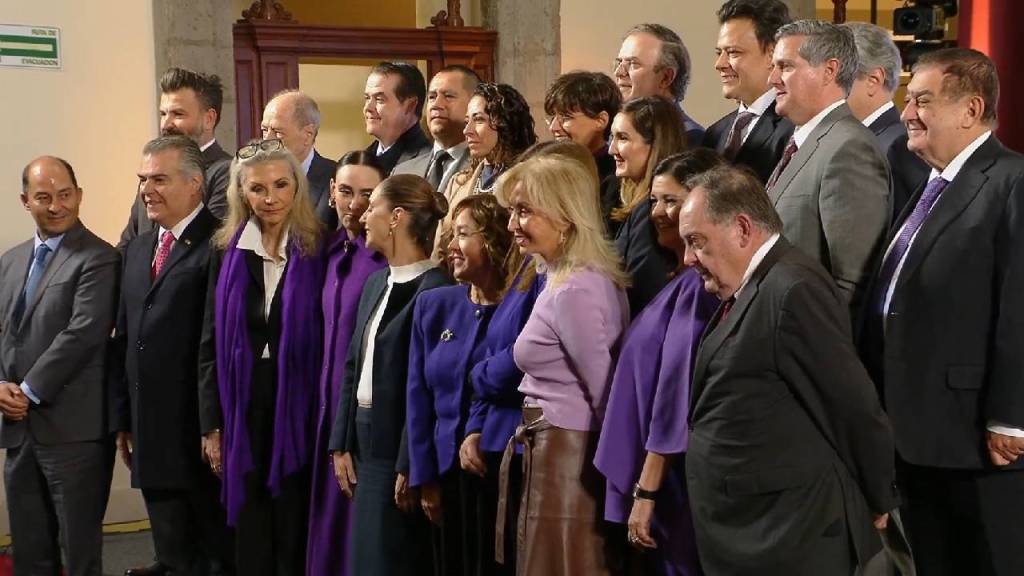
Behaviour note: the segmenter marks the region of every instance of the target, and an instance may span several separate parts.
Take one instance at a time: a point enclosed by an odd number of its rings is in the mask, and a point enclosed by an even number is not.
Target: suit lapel
[[[775,185],[771,190],[771,199],[773,204],[777,204],[779,200],[800,171],[818,148],[820,139],[827,135],[834,125],[842,118],[850,114],[848,106],[844,103],[828,113],[809,135],[797,151]]]
[[[78,248],[84,229],[83,225],[79,222],[66,233],[55,254],[51,257],[51,261],[46,264],[46,268],[31,301],[27,303],[21,321],[23,326],[26,320],[30,318],[43,293],[61,267]]]
[[[998,145],[993,136],[989,136],[989,140],[969,159],[954,179],[943,192],[926,218],[914,238],[897,279],[897,289],[905,279],[910,278],[941,234],[963,211],[975,198],[988,180],[986,172],[993,164]],[[920,195],[918,193],[905,208],[912,210]]]
[[[172,249],[159,274],[152,282],[147,297],[160,285],[171,269],[180,262],[199,245],[209,225],[207,209],[202,209],[184,231],[179,239],[173,244]]]
[[[900,115],[898,110],[894,107],[889,109],[876,119],[869,127],[876,136],[880,135],[890,126],[900,122]]]
[[[739,111],[735,110],[726,116],[726,122],[723,123],[725,127],[725,131],[721,138],[717,140],[715,148],[719,154],[724,154],[734,122]]]
[[[18,247],[12,255],[11,273],[20,275],[20,277],[15,276],[16,289],[9,293],[10,299],[6,307],[7,315],[4,324],[10,326],[10,321],[19,299],[24,290],[28,275],[34,249],[34,240],[29,240]],[[8,279],[5,278],[3,281],[6,286]]]
[[[774,131],[779,118],[775,112],[775,105],[774,101],[765,111],[761,118],[756,122],[752,131],[742,145],[737,155],[738,158],[744,151],[748,151],[752,153],[757,153],[763,150]]]
[[[356,328],[351,341],[353,346],[357,346],[357,351],[356,366],[358,371],[362,369],[364,348],[363,343],[370,319],[380,302],[386,288],[389,271],[381,275],[376,275],[369,280],[364,288],[364,293],[367,297],[370,303],[367,307],[360,306],[356,323]]]

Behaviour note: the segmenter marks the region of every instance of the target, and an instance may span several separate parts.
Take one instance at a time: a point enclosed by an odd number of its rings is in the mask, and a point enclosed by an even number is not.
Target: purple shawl
[[[282,479],[306,466],[312,447],[311,429],[314,418],[322,347],[320,329],[322,322],[319,296],[324,277],[325,261],[321,248],[314,256],[303,256],[294,238],[288,245],[289,257],[283,282],[280,347],[277,358],[277,380],[271,462],[267,485],[273,497],[279,495]],[[244,223],[235,234],[225,252],[216,287],[215,317],[216,335],[215,341],[217,374],[223,417],[224,472],[222,487],[222,501],[226,506],[229,525],[235,525],[246,498],[244,476],[254,468],[247,425],[247,417],[254,360],[247,326],[247,293],[252,280],[246,266],[244,250],[236,248]]]
[[[715,311],[718,300],[704,290],[702,280],[694,270],[686,269],[670,282],[636,317],[625,337],[614,376],[604,423],[594,463],[608,480],[605,517],[610,521],[626,523],[632,506],[632,486],[638,480],[647,451],[663,454],[676,454],[686,451],[690,381],[698,344],[705,325]]]

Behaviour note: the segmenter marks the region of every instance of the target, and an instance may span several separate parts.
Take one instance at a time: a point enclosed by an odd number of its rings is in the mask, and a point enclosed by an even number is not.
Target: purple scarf
[[[309,460],[322,349],[320,294],[325,272],[325,260],[321,249],[313,256],[304,256],[294,239],[288,244],[289,256],[283,286],[280,348],[277,359],[277,381],[271,463],[267,485],[273,497],[279,495],[282,479],[306,466]],[[235,526],[245,499],[245,475],[254,469],[247,423],[254,360],[247,326],[247,294],[251,279],[245,261],[245,251],[236,247],[244,225],[236,233],[226,249],[216,288],[215,318],[216,334],[216,360],[220,399],[223,413],[224,476],[222,486],[222,501],[227,508],[228,524]]]

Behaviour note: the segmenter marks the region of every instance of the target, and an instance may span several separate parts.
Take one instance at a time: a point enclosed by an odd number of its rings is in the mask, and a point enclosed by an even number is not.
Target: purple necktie
[[[941,177],[937,177],[929,182],[911,213],[905,221],[882,264],[875,287],[875,309],[879,314],[884,314],[885,299],[891,284],[895,279],[895,274],[898,266],[908,250],[912,239],[919,229],[943,190],[949,182]]]
[[[726,145],[724,149],[724,155],[729,161],[734,160],[743,143],[743,132],[746,128],[756,117],[755,113],[747,112],[742,112],[737,115],[730,131]]]
[[[782,173],[790,161],[793,155],[797,152],[798,148],[794,138],[790,138],[788,143],[780,160],[772,174],[766,186],[766,191],[770,191],[774,186]]]

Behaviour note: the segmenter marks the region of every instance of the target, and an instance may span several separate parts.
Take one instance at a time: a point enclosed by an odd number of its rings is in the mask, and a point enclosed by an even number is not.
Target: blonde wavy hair
[[[559,224],[566,224],[561,254],[557,262],[547,262],[549,281],[557,285],[566,279],[571,273],[588,268],[603,274],[618,286],[624,288],[630,283],[614,245],[607,239],[599,201],[594,192],[597,185],[593,174],[579,162],[558,156],[538,156],[517,164],[498,179],[495,193],[502,205],[511,205],[515,191],[519,201],[530,205],[533,210]]]
[[[224,222],[214,237],[215,245],[221,249],[226,249],[235,234],[254,214],[246,198],[243,186],[245,177],[252,166],[275,161],[283,161],[289,164],[296,186],[296,190],[286,222],[289,238],[297,240],[303,255],[309,256],[316,252],[323,232],[321,223],[316,216],[309,193],[309,185],[300,163],[290,152],[283,148],[275,151],[258,150],[254,156],[244,159],[235,158],[232,162],[230,170],[230,180],[227,192],[228,212]]]

